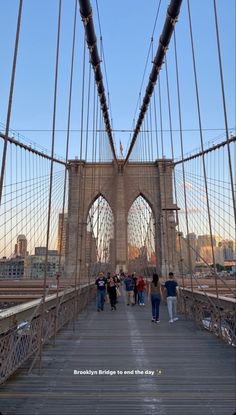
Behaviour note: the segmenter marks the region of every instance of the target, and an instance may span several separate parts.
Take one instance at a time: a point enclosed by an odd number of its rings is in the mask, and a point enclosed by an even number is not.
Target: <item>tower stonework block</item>
[[[175,212],[177,208],[173,201],[173,190],[172,183],[173,165],[171,160],[161,159],[154,163],[148,162],[128,162],[124,168],[123,161],[119,160],[118,166],[114,163],[88,163],[78,160],[70,160],[69,165],[69,179],[68,212],[66,239],[65,275],[73,279],[77,273],[82,284],[89,277],[86,273],[86,250],[88,246],[87,235],[87,221],[89,210],[93,203],[100,195],[104,197],[112,209],[114,221],[114,238],[112,242],[113,252],[111,257],[112,261],[111,268],[112,272],[128,269],[128,237],[127,233],[128,223],[128,214],[131,207],[136,198],[141,195],[151,206],[155,223],[155,245],[157,262],[156,267],[160,275],[166,276],[170,270],[176,271],[177,267],[176,252],[176,233]]]

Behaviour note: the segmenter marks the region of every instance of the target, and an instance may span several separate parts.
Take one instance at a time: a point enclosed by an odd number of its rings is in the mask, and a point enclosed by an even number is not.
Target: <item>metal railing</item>
[[[75,306],[77,315],[84,309],[95,293],[94,286],[88,285],[84,285],[76,289],[72,288],[59,292],[59,295],[54,294],[46,297],[43,324],[42,339],[40,339],[40,331],[42,304],[41,299],[25,303],[19,306],[12,307],[0,313],[0,384],[5,382],[26,360],[38,352],[40,343],[44,344],[50,339],[65,325],[75,317]]]
[[[189,318],[193,319],[200,328],[208,330],[232,346],[236,346],[236,299],[222,296],[217,297],[215,294],[205,293],[197,290],[191,291],[191,289],[183,288],[180,291],[178,302],[179,311],[184,314]]]

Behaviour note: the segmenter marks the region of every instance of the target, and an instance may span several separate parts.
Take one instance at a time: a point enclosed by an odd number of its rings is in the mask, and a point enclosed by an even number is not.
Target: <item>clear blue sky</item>
[[[16,78],[11,123],[11,128],[19,131],[30,140],[50,149],[51,132],[25,130],[50,130],[52,126],[52,118],[57,14],[58,0],[24,0]],[[113,119],[114,129],[131,129],[139,91],[159,0],[98,0]],[[213,0],[191,0],[191,5],[203,125],[204,129],[219,129],[215,131],[205,131],[204,136],[205,142],[224,133],[224,124],[216,47],[213,10]],[[235,127],[235,0],[217,0],[222,55],[229,128]],[[177,25],[178,56],[180,71],[180,82],[182,105],[183,129],[198,128],[194,89],[187,10],[187,1],[183,0],[179,21]],[[0,35],[0,122],[5,123],[18,5],[18,0],[0,0],[0,14],[1,18]],[[67,109],[74,0],[62,0],[62,26],[58,94],[57,129],[67,129]],[[71,129],[80,129],[83,26],[79,16],[78,23],[73,102]],[[173,40],[171,44],[168,55],[170,83],[172,94],[173,128],[179,129],[177,113],[176,89],[173,52]],[[169,1],[162,0],[154,37],[154,51],[161,32]],[[199,133],[185,132],[184,137],[185,153],[199,146]],[[165,79],[163,70],[163,129],[169,129],[167,113]],[[65,133],[57,133],[56,138],[56,153],[65,156]],[[73,133],[69,157],[74,157],[78,152],[77,143],[80,133]],[[128,133],[119,132],[115,134],[118,149],[120,139],[125,150],[129,137]],[[99,38],[99,32],[95,0],[92,0],[96,32]],[[149,58],[144,84],[145,89],[151,66]],[[166,152],[169,156],[169,135],[165,133],[167,148]],[[177,157],[179,153],[178,135],[175,134]]]

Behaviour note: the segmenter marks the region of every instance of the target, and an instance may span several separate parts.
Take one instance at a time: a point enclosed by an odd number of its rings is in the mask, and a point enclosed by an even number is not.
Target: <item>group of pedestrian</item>
[[[111,311],[116,310],[116,306],[118,301],[117,299],[118,295],[120,295],[119,287],[120,283],[120,280],[118,276],[111,276],[109,272],[106,278],[103,272],[99,272],[99,275],[95,283],[97,287],[97,311],[99,312],[104,310],[104,305],[106,298],[107,297],[108,297],[111,307]]]
[[[178,320],[177,313],[177,298],[179,294],[178,284],[174,277],[173,272],[169,272],[169,279],[165,283],[163,287],[159,280],[158,274],[154,273],[152,281],[149,286],[149,293],[151,298],[152,310],[152,322],[160,323],[159,312],[161,300],[165,300],[166,298],[167,303],[169,318],[169,323],[172,323]]]
[[[131,275],[128,275],[124,280],[125,287],[126,289],[127,301],[127,305],[133,305],[133,306],[138,303],[141,307],[145,305],[145,293],[147,285],[145,280],[143,276],[138,277],[134,274]]]
[[[118,275],[111,276],[109,272],[106,278],[103,272],[100,272],[98,278],[96,279],[97,291],[97,310],[103,312],[106,295],[109,299],[111,310],[116,310],[116,306],[118,301],[117,297],[120,293],[119,286],[123,279],[126,292],[126,302],[127,306],[131,305],[133,306],[138,303],[141,307],[145,305],[145,293],[147,293],[151,300],[152,310],[152,322],[160,323],[160,304],[162,300],[167,302],[167,305],[169,317],[169,323],[173,323],[178,320],[177,313],[177,298],[179,294],[178,284],[174,277],[173,271],[169,273],[169,279],[162,285],[160,282],[158,274],[154,273],[151,282],[147,283],[143,276],[138,277],[134,274],[130,275],[121,274],[120,279]]]

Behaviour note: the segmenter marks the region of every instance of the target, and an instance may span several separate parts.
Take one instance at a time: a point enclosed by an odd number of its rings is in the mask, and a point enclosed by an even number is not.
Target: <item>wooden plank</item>
[[[169,324],[166,305],[162,303],[160,324],[152,323],[150,305],[143,307],[127,307],[122,297],[117,307],[117,311],[111,311],[106,303],[104,312],[97,313],[95,303],[78,317],[74,331],[70,324],[59,335],[55,346],[47,345],[43,353],[43,361],[41,377],[36,367],[29,376],[27,372],[30,362],[26,363],[0,390],[0,410],[3,414],[26,415],[106,414],[141,414],[189,415],[210,414],[233,415],[235,408],[235,352],[233,348],[206,331],[199,331],[194,324],[182,317],[175,324]],[[108,370],[111,374],[95,375],[74,375],[74,370]],[[141,374],[118,375],[117,371],[134,370],[154,371],[155,375]]]

